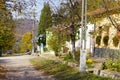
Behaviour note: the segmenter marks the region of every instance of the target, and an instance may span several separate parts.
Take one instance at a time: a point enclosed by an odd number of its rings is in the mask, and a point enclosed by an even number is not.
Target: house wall
[[[119,47],[115,47],[113,44],[113,39],[112,41],[113,37],[117,34],[117,29],[113,26],[108,18],[105,18],[100,21],[96,22],[96,28],[97,30],[99,26],[102,26],[103,29],[104,26],[102,25],[109,25],[109,34],[108,32],[109,36],[109,40],[107,48],[114,49],[119,49],[120,47],[120,45],[117,46]],[[102,33],[101,46],[100,44],[99,48],[105,48],[105,46],[103,42],[103,38],[106,34],[105,30],[104,32],[103,30],[102,32],[101,35]],[[116,19],[117,23],[120,23],[120,15],[119,14],[116,14],[111,16],[111,17],[114,18],[115,21]],[[97,47],[97,44],[94,45]]]
[[[86,37],[86,47],[87,51],[88,51],[92,52],[94,47],[94,44],[93,39],[92,39],[90,34],[88,33],[93,30],[94,30],[94,25],[92,24],[87,24]],[[75,45],[76,49],[80,49],[81,45],[80,41],[81,37],[81,28],[79,29],[80,33],[80,39],[75,42]],[[66,47],[70,48],[68,49],[71,50],[72,46],[71,42],[66,42]]]

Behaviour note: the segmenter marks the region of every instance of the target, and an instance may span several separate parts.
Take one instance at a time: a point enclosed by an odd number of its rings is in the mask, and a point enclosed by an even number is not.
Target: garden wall
[[[107,58],[119,59],[120,57],[120,50],[119,49],[115,49],[103,48],[99,48],[95,47],[94,50],[93,57]]]

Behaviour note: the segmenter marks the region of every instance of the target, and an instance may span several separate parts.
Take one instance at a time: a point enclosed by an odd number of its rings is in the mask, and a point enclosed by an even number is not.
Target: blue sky
[[[23,13],[25,12],[26,13],[30,14],[31,12],[35,11],[36,14],[36,16],[38,20],[38,17],[40,16],[41,10],[43,7],[44,0],[37,0],[37,3],[36,6],[34,6],[31,8],[30,6],[27,7],[28,9],[27,10],[25,9],[25,11],[23,10]],[[13,14],[13,17],[15,20],[16,18],[19,19],[19,18],[24,18],[23,14],[17,12],[17,11],[14,11],[12,13]],[[30,0],[26,0],[26,1],[30,1]],[[30,8],[29,7],[30,7]]]
[[[31,12],[35,11],[36,15],[36,19],[39,20],[41,12],[41,11],[43,7],[44,2],[50,1],[48,0],[36,0],[37,2],[36,6],[32,6],[34,7],[28,9],[27,12],[28,10],[28,14]],[[52,7],[58,6],[60,4],[60,0],[51,0],[53,3],[50,2],[50,3]],[[13,18],[22,18],[20,17],[24,18],[22,14],[20,14],[17,12],[12,12],[13,16]],[[27,0],[25,1],[30,1],[28,0]],[[23,11],[26,12],[26,11],[27,10]],[[34,18],[32,17],[31,17],[32,19]],[[28,5],[28,7],[29,7],[29,6]]]
[[[40,17],[41,11],[43,7],[45,1],[46,2],[50,0],[37,0],[37,4],[36,8],[37,14],[37,19],[41,18]],[[52,7],[59,6],[60,2],[60,0],[51,0],[53,3],[50,2],[51,6]]]

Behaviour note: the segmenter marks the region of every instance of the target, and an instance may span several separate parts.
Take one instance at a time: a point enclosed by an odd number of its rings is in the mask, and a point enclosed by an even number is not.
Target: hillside
[[[16,35],[17,37],[21,37],[24,33],[28,32],[32,32],[34,30],[36,36],[37,34],[37,22],[35,23],[35,27],[33,29],[33,25],[34,21],[30,19],[18,19],[20,20],[15,20],[15,23],[17,27],[16,28]]]

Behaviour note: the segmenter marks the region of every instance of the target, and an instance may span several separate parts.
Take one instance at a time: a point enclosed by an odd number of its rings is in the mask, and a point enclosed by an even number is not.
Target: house
[[[120,54],[120,49],[119,51],[120,47],[120,17],[119,10],[120,12],[120,7],[116,7],[116,8],[109,9],[107,10],[104,8],[97,9],[94,11],[88,13],[88,16],[91,16],[100,20],[95,21],[95,29],[94,36],[95,34],[94,40],[95,44],[94,53],[93,55],[96,57],[108,57],[115,58],[119,58]]]

